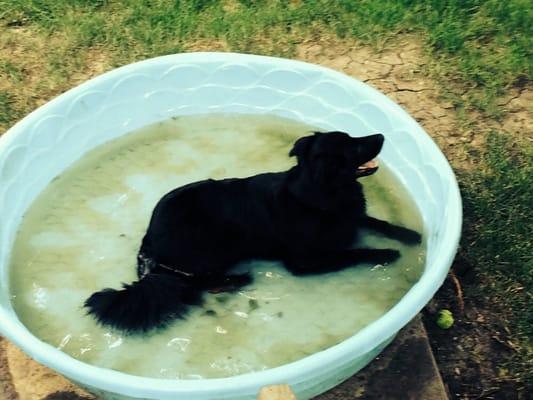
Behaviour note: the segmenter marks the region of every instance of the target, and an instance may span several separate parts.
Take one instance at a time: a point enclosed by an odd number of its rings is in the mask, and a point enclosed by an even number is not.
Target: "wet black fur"
[[[298,164],[286,172],[261,174],[243,179],[204,180],[175,189],[164,196],[156,206],[139,252],[139,280],[118,290],[105,289],[92,295],[84,304],[100,323],[130,332],[143,332],[163,325],[171,319],[184,316],[189,306],[201,304],[203,291],[222,288],[235,290],[253,281],[250,274],[232,275],[227,272],[239,262],[252,259],[269,259],[282,261],[289,272],[295,275],[317,274],[341,270],[357,263],[385,263],[395,261],[401,254],[395,249],[351,248],[363,229],[369,229],[408,244],[418,243],[422,239],[417,232],[367,216],[362,187],[357,178],[367,174],[357,173],[355,168],[376,157],[382,147],[384,139],[380,134],[355,139],[342,132],[329,132],[303,137],[296,141],[289,155],[297,157]],[[173,273],[162,265],[182,271]]]

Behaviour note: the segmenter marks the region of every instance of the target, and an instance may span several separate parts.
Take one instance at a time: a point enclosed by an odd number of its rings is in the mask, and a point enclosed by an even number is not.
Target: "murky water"
[[[295,139],[309,133],[313,128],[284,119],[262,116],[213,115],[175,118],[140,130],[92,151],[51,183],[26,214],[16,240],[11,265],[11,288],[14,306],[22,322],[38,337],[78,359],[96,365],[143,376],[192,379],[206,377],[222,377],[265,369],[296,360],[340,342],[382,315],[396,303],[418,279],[423,269],[425,250],[422,246],[406,247],[396,242],[373,236],[364,238],[365,245],[401,249],[402,258],[389,266],[362,265],[341,272],[311,277],[292,277],[279,263],[258,261],[245,265],[254,269],[255,282],[237,294],[206,294],[205,306],[193,308],[187,320],[178,320],[164,329],[145,336],[128,336],[97,324],[82,308],[83,301],[92,293],[105,287],[119,287],[120,283],[135,280],[136,254],[154,205],[164,193],[183,184],[207,178],[243,177],[266,171],[281,171],[290,168],[296,161],[287,155]],[[415,207],[383,165],[375,175],[362,179],[369,204],[368,214],[421,231],[422,223]]]

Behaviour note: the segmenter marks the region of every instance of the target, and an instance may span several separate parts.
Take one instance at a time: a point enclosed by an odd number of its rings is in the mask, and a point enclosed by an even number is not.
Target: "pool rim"
[[[429,146],[435,155],[442,158],[439,162],[447,168],[445,172],[451,183],[451,197],[455,200],[445,217],[450,219],[451,228],[444,230],[440,252],[447,255],[435,261],[430,274],[425,272],[420,279],[392,309],[351,337],[336,345],[296,361],[263,371],[244,374],[230,377],[195,380],[181,380],[140,377],[84,363],[43,342],[29,332],[22,324],[16,323],[6,309],[0,306],[0,333],[37,361],[84,385],[111,392],[136,397],[167,397],[174,395],[211,394],[215,392],[230,393],[237,387],[240,391],[274,383],[306,381],[312,376],[319,376],[340,366],[349,364],[355,358],[364,354],[390,339],[426,305],[444,281],[454,258],[459,244],[462,221],[462,203],[456,178],[449,164],[438,147],[422,128],[398,105],[375,89],[332,69],[304,62],[273,57],[233,53],[200,52],[169,55],[137,62],[109,71],[67,91],[26,116],[0,137],[0,153],[8,148],[17,135],[47,113],[48,108],[84,91],[96,82],[117,77],[162,61],[191,62],[207,57],[219,60],[250,62],[273,62],[283,65],[323,71],[338,81],[358,82],[405,118],[411,119],[416,125],[417,137],[424,146]]]

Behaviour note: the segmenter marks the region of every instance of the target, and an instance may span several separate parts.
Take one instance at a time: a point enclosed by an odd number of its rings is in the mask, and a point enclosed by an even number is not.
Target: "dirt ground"
[[[379,53],[366,46],[359,46],[356,42],[323,39],[304,41],[297,45],[296,58],[333,68],[372,85],[398,103],[417,120],[440,147],[456,170],[470,167],[472,162],[464,146],[482,147],[484,133],[492,129],[497,129],[515,134],[523,134],[533,131],[530,106],[533,102],[532,88],[512,89],[500,103],[505,116],[500,120],[487,119],[480,115],[471,115],[469,120],[475,122],[466,125],[459,119],[457,111],[451,103],[444,100],[438,84],[428,77],[426,59],[421,44],[411,37],[405,37]],[[527,397],[527,387],[507,379],[500,366],[511,357],[516,348],[508,338],[510,332],[497,307],[488,300],[472,297],[469,288],[476,283],[470,268],[456,261],[454,268],[457,272],[457,281],[449,279],[423,313],[437,362],[451,398],[458,399],[517,399]],[[19,393],[27,393],[19,399],[40,400],[54,388],[64,391],[62,399],[75,397],[75,388],[45,369],[36,366],[29,360],[25,360],[17,350],[8,348],[7,358],[18,359],[22,366],[19,372],[11,370],[11,374],[24,373],[49,374],[50,388],[25,387],[16,388]],[[73,86],[108,69],[105,58],[97,51],[88,62],[88,66],[77,75]],[[441,308],[450,308],[456,316],[456,324],[449,330],[439,329],[434,322],[434,313]],[[190,46],[189,50],[227,50],[223,42],[200,42]],[[33,381],[21,375],[16,380],[18,385]],[[13,386],[13,382],[0,382],[6,388]],[[42,103],[46,99],[37,99],[36,103]],[[0,372],[7,367],[0,364]],[[458,295],[459,286],[463,293]]]

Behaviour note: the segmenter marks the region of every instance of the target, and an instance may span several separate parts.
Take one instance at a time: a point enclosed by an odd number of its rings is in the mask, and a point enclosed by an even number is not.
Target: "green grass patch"
[[[11,121],[15,120],[20,115],[16,112],[13,107],[13,96],[6,91],[0,89],[0,126],[9,124]]]
[[[480,166],[472,172],[462,173],[459,177],[461,181],[465,215],[464,228],[463,253],[469,263],[477,266],[479,273],[489,278],[506,289],[519,288],[517,296],[508,297],[508,301],[516,301],[514,309],[519,318],[524,317],[523,332],[533,338],[533,314],[526,312],[530,304],[533,287],[533,206],[532,199],[533,177],[533,145],[513,141],[506,135],[491,133],[487,139],[487,147],[482,154]]]
[[[480,286],[471,288],[470,296],[474,297],[478,295],[489,299],[506,313],[501,318],[509,322],[515,338],[519,340],[522,350],[516,354],[515,360],[519,365],[510,368],[515,371],[522,371],[532,379],[533,373],[530,362],[533,333],[533,315],[531,308],[533,297],[533,206],[532,199],[533,177],[533,146],[525,140],[521,141],[512,140],[506,135],[491,133],[487,138],[487,146],[482,155],[479,167],[471,172],[464,172],[459,175],[464,205],[464,228],[460,255],[471,265],[475,266],[475,270]]]
[[[456,104],[475,106],[496,115],[495,99],[511,85],[523,85],[531,76],[533,9],[527,0],[368,0],[342,0],[338,1],[310,0],[289,3],[281,0],[239,0],[227,1],[205,0],[168,0],[150,1],[136,0],[114,1],[102,0],[96,1],[0,0],[0,18],[4,24],[34,24],[50,34],[62,33],[70,38],[72,47],[105,46],[113,50],[116,65],[143,58],[183,51],[183,44],[199,38],[214,38],[226,40],[232,50],[274,55],[291,55],[291,37],[294,33],[309,34],[319,28],[341,36],[354,37],[363,42],[378,44],[402,32],[416,32],[422,35],[437,60],[435,73],[450,83],[456,82]],[[470,89],[464,97],[457,94],[465,87]]]
[[[16,64],[8,60],[0,60],[0,72],[1,76],[4,76],[9,79],[17,83],[22,83],[24,74],[19,65]]]

